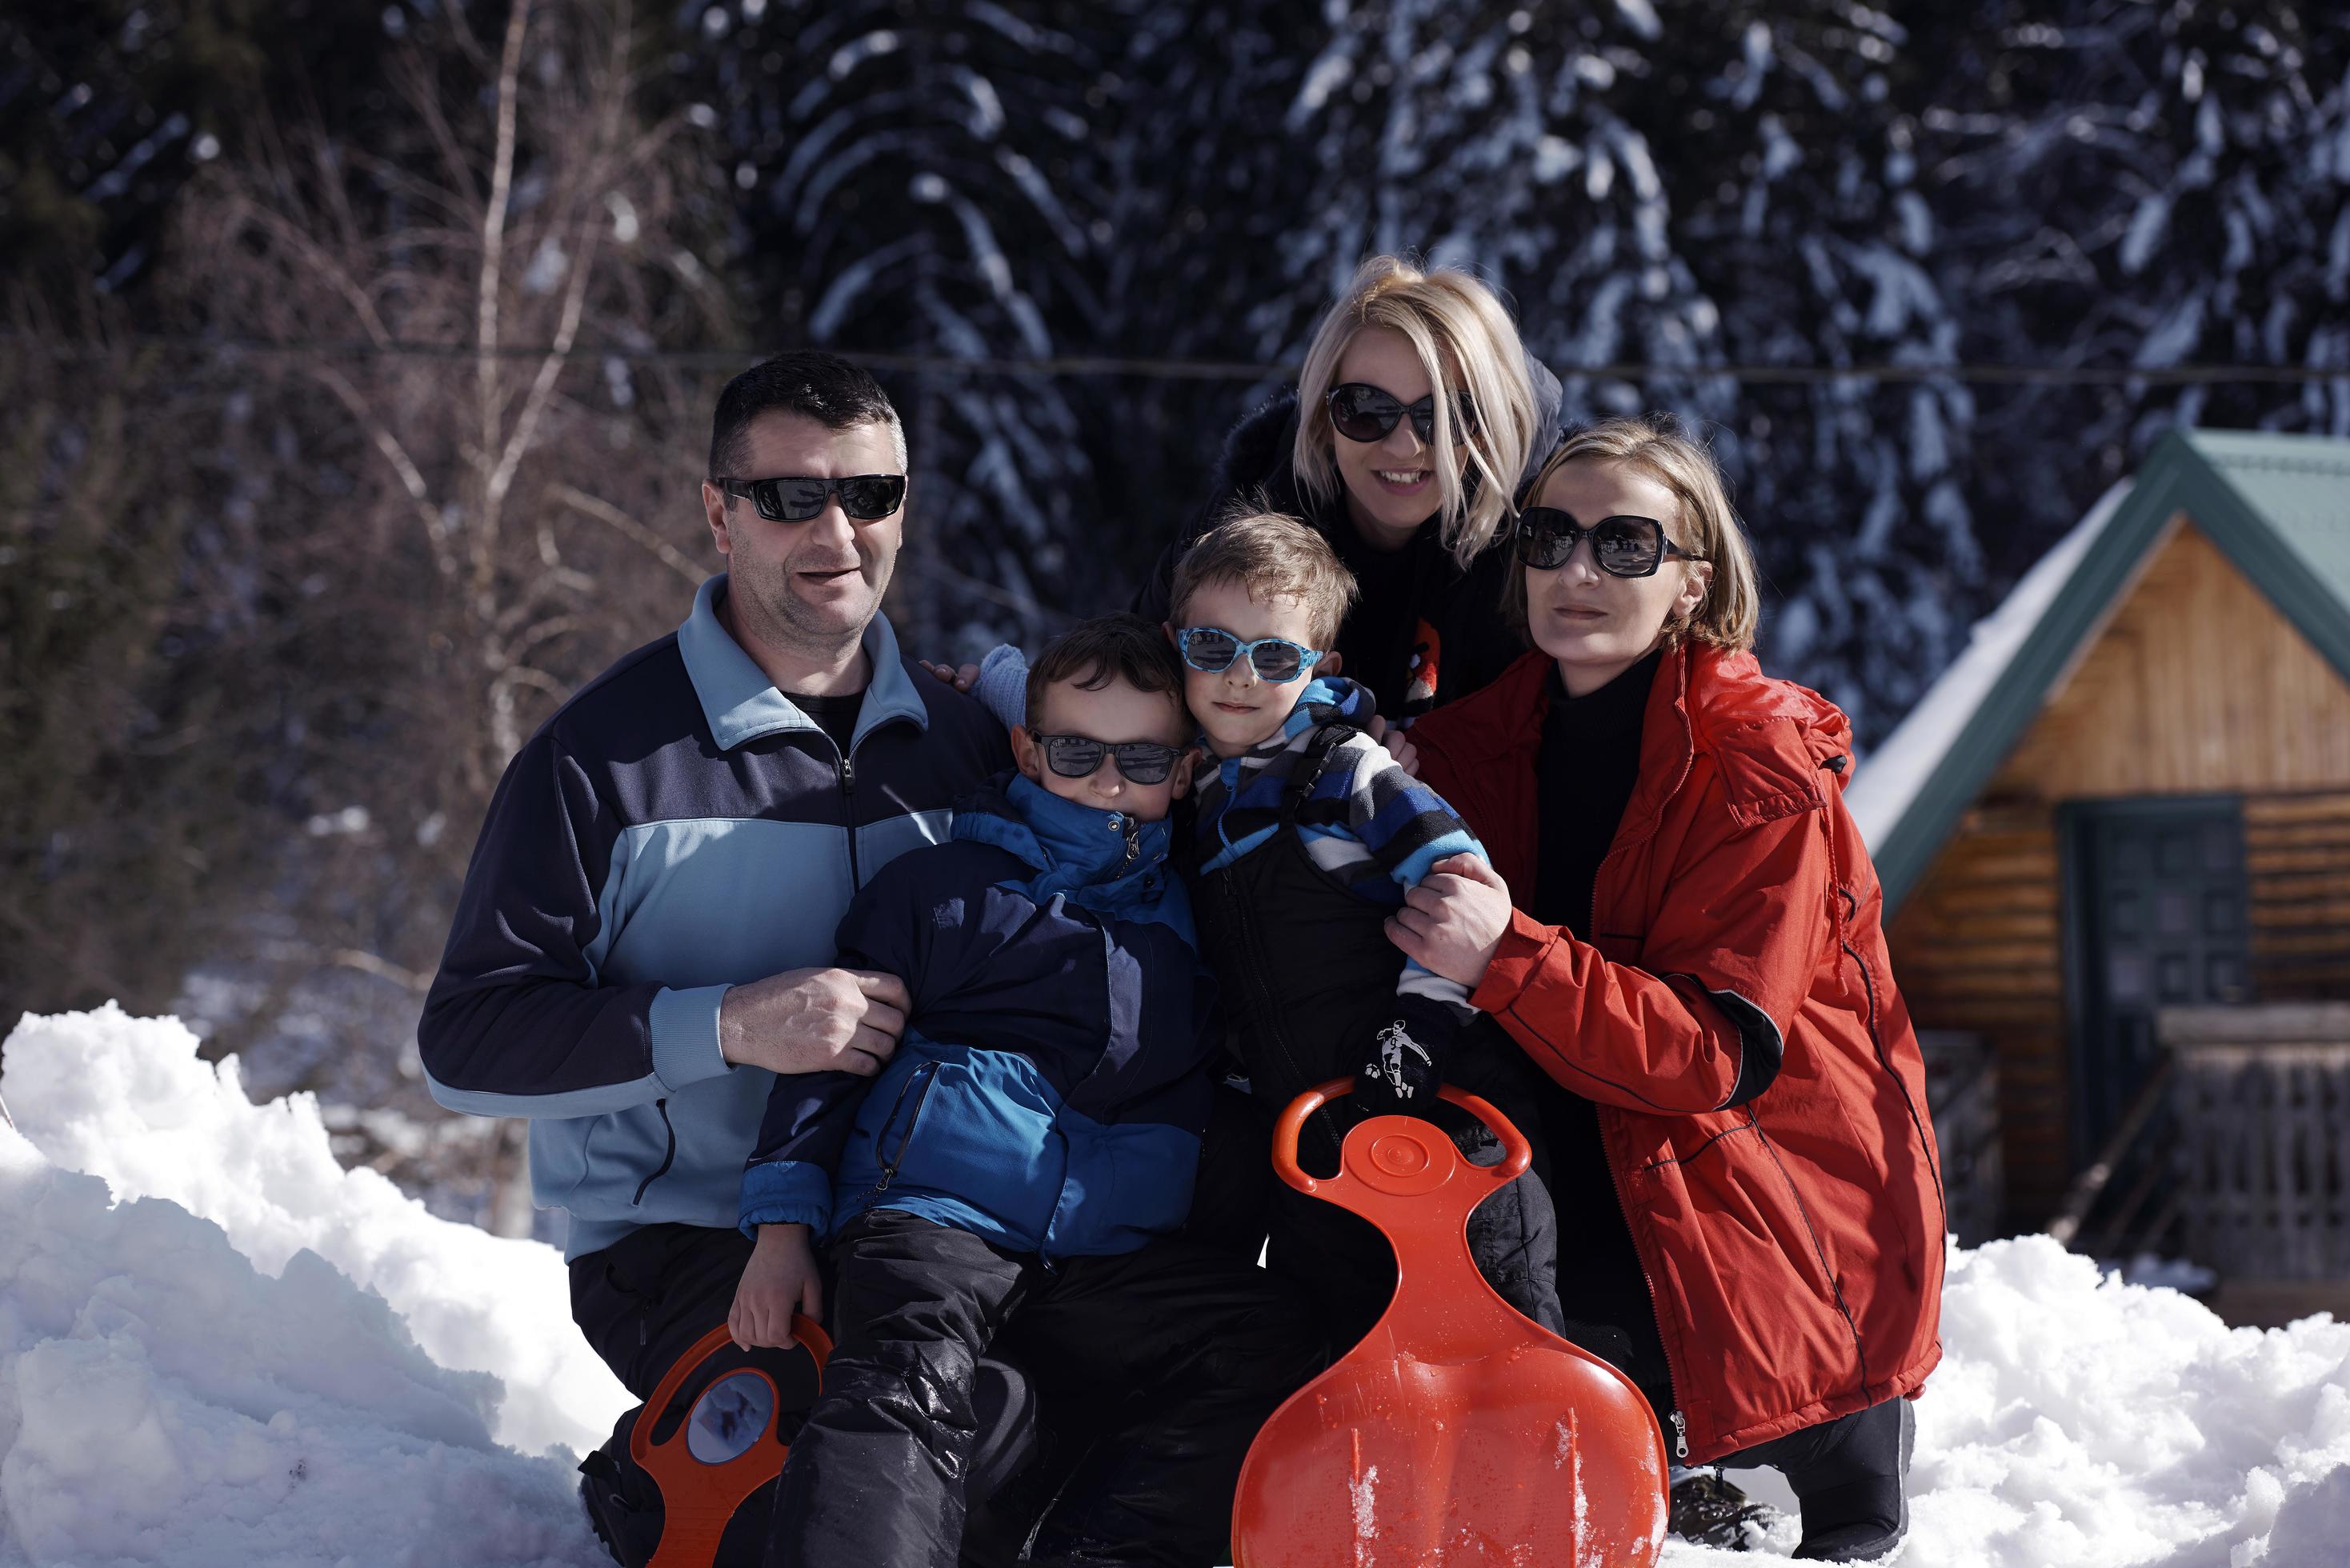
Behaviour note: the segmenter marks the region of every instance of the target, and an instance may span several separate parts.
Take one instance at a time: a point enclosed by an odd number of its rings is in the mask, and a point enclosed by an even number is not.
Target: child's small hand
[[[761,1346],[789,1348],[795,1343],[791,1327],[795,1310],[820,1322],[822,1310],[822,1287],[808,1226],[804,1224],[762,1225],[730,1312],[728,1324],[733,1343],[744,1349]]]

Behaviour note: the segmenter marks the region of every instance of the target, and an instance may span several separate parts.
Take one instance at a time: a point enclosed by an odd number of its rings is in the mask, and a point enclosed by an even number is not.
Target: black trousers
[[[1909,1399],[1897,1397],[1711,1461],[1727,1468],[1771,1467],[1781,1471],[1800,1504],[1804,1534],[1796,1556],[1842,1560],[1844,1547],[1865,1548],[1871,1558],[1886,1551],[1905,1533],[1908,1522],[1906,1481],[1914,1438],[1914,1416]]]
[[[1199,1244],[1167,1237],[1127,1255],[1070,1260],[1055,1267],[1001,1250],[969,1233],[894,1210],[875,1210],[855,1218],[831,1244],[833,1358],[783,1474],[768,1560],[776,1568],[953,1568],[963,1540],[965,1479],[977,1430],[971,1389],[979,1355],[995,1346],[1010,1350],[1028,1369],[1048,1407],[1085,1408],[1096,1438],[1037,1529],[1029,1561],[1066,1564],[1154,1564],[1198,1568],[1227,1561],[1232,1496],[1247,1448],[1265,1417],[1316,1368],[1315,1343],[1300,1313],[1261,1271]]]
[[[569,1266],[573,1316],[592,1347],[637,1398],[648,1399],[679,1356],[726,1320],[753,1243],[738,1231],[672,1223],[645,1226],[614,1245],[574,1260]],[[1042,1438],[1036,1397],[1026,1376],[1008,1362],[990,1356],[977,1366],[972,1401],[977,1435],[969,1460],[967,1493],[981,1514],[972,1532],[971,1568],[1012,1561],[1033,1523],[1034,1497],[1006,1483],[1037,1459]],[[778,1428],[790,1442],[816,1394],[811,1362],[798,1350],[725,1353],[683,1388],[676,1407],[687,1410],[703,1385],[741,1366],[757,1366],[774,1376],[780,1393]],[[719,1552],[721,1565],[754,1564],[763,1560],[774,1491],[764,1488],[743,1504]],[[600,1455],[610,1471],[635,1471],[628,1458],[628,1435],[638,1415],[634,1408],[626,1414]],[[667,1440],[673,1420],[655,1427],[655,1440]],[[1003,1508],[984,1506],[1002,1490]],[[650,1489],[624,1487],[632,1496]]]

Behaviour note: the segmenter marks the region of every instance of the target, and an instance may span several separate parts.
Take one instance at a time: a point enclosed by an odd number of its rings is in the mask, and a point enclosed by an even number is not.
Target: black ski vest
[[[1194,878],[1193,915],[1202,953],[1218,978],[1223,1013],[1255,1096],[1277,1113],[1305,1090],[1331,1078],[1355,1075],[1377,1030],[1392,1019],[1404,956],[1384,935],[1387,910],[1355,895],[1315,863],[1296,826],[1296,815],[1336,748],[1357,732],[1354,726],[1333,722],[1318,729],[1284,788],[1279,828],[1268,841],[1224,867]],[[1311,1118],[1301,1138],[1300,1160],[1310,1172],[1336,1172],[1339,1138],[1355,1119],[1325,1107]]]

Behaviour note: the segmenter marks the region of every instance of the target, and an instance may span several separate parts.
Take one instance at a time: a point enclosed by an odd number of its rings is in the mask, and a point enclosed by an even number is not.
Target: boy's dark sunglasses
[[[1519,560],[1529,568],[1548,570],[1565,566],[1579,541],[1586,535],[1592,538],[1594,560],[1602,571],[1623,578],[1653,576],[1669,554],[1697,562],[1706,559],[1672,543],[1659,520],[1642,516],[1611,515],[1585,527],[1570,514],[1557,508],[1532,507],[1519,514],[1515,549]]]
[[[1213,628],[1188,628],[1176,633],[1179,651],[1186,663],[1205,673],[1219,673],[1228,669],[1236,658],[1247,657],[1259,680],[1270,684],[1285,684],[1325,656],[1323,651],[1311,649],[1286,639],[1270,638],[1243,642],[1225,629]]]
[[[902,504],[908,482],[904,475],[871,474],[828,479],[807,477],[781,477],[746,480],[729,478],[717,481],[726,496],[751,499],[762,517],[773,521],[801,522],[814,517],[824,509],[827,497],[837,493],[847,516],[862,521],[877,521],[893,514]]]
[[[1152,742],[1107,742],[1078,735],[1037,735],[1031,737],[1044,753],[1047,765],[1059,776],[1076,779],[1089,776],[1098,770],[1105,757],[1115,757],[1121,775],[1130,784],[1155,784],[1165,781],[1184,748]]]
[[[1364,383],[1345,383],[1331,389],[1325,401],[1333,426],[1340,435],[1362,444],[1383,440],[1407,414],[1422,442],[1432,442],[1435,416],[1433,392],[1408,405],[1379,388]],[[1456,442],[1467,440],[1476,430],[1474,405],[1465,392],[1453,393],[1453,433]]]

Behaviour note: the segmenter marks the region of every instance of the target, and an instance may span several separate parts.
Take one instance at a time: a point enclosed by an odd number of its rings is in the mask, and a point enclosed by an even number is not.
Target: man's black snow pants
[[[597,1353],[638,1399],[648,1399],[679,1356],[726,1320],[753,1243],[737,1230],[667,1223],[643,1227],[613,1245],[571,1261],[570,1280],[574,1319]],[[1019,1369],[992,1356],[979,1365],[972,1404],[979,1436],[970,1459],[968,1492],[977,1507],[1038,1455],[1040,1432],[1035,1397]],[[604,1448],[588,1460],[588,1486],[601,1493],[591,1505],[610,1548],[622,1562],[642,1562],[658,1538],[658,1515],[647,1511],[653,1488],[628,1459],[628,1434],[638,1414],[631,1408]],[[803,1352],[762,1350],[720,1357],[710,1374],[687,1383],[677,1404],[683,1410],[717,1374],[742,1365],[757,1365],[775,1377],[780,1395],[778,1425],[788,1442],[816,1395],[810,1363]],[[975,1568],[1012,1562],[1032,1522],[1023,1492],[974,1525],[966,1562]],[[721,1547],[721,1568],[746,1568],[763,1562],[775,1490],[767,1487],[746,1501]],[[655,1428],[656,1440],[667,1438],[667,1428]],[[639,1536],[640,1552],[623,1538]]]
[[[1095,1438],[1036,1532],[1029,1561],[1066,1564],[1156,1564],[1197,1568],[1227,1561],[1232,1496],[1246,1449],[1266,1417],[1317,1367],[1315,1338],[1289,1300],[1259,1270],[1197,1243],[1164,1237],[1132,1253],[1046,1263],[1002,1250],[970,1233],[898,1211],[875,1209],[854,1219],[830,1244],[829,1326],[836,1344],[820,1394],[795,1441],[782,1479],[768,1562],[776,1568],[953,1568],[963,1534],[965,1480],[977,1428],[971,1396],[977,1359],[993,1346],[1009,1350],[1028,1371],[1048,1407],[1087,1411]]]

